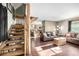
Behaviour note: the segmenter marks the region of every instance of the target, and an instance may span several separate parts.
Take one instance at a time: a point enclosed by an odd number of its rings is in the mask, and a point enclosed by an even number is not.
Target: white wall
[[[56,29],[57,23],[54,21],[45,21],[45,26],[44,24],[45,28],[45,32],[48,31],[54,32],[55,35],[56,33]],[[65,21],[59,21],[58,24],[60,27],[60,31],[59,32],[60,34],[64,34],[68,32],[68,21],[64,20]]]
[[[56,22],[50,21],[45,21],[45,32],[49,31],[54,33],[55,35],[56,31]]]
[[[13,21],[12,14],[8,11],[7,10],[8,16],[7,20],[8,18],[8,31],[9,29],[10,28],[13,23],[14,25],[14,19]]]
[[[17,24],[15,23],[24,24],[24,19],[22,19],[16,18],[14,23]]]
[[[68,31],[68,21],[60,21],[59,23],[60,29],[61,27],[60,33],[63,34],[67,33]]]

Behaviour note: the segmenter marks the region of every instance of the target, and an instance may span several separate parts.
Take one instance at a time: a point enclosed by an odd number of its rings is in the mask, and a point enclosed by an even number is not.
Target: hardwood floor
[[[67,42],[65,45],[62,46],[58,46],[61,47],[62,51],[64,51],[61,53],[60,54],[57,54],[53,56],[79,56],[79,46],[74,44],[70,43]],[[39,39],[32,39],[32,56],[39,56],[37,51],[35,50],[35,47],[38,47],[40,46],[43,47],[43,50],[45,50],[45,49],[50,49],[50,48],[57,47],[53,45],[53,41],[41,42]],[[49,47],[45,47],[45,46],[49,45]],[[45,47],[45,48],[44,48]]]
[[[79,56],[79,46],[71,43],[67,43],[66,45],[62,46],[61,47],[63,51],[63,53],[56,56]]]

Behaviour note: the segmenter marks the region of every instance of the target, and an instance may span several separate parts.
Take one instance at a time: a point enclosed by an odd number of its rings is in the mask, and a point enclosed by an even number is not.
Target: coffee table
[[[54,42],[52,42],[56,45],[62,45],[66,44],[66,38],[64,37],[56,37],[58,38],[54,38]]]

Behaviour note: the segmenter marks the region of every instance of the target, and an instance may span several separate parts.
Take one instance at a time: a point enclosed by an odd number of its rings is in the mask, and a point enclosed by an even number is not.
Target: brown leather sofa
[[[66,32],[66,36],[67,42],[73,43],[79,45],[79,34],[77,33],[72,32],[68,32],[67,34]]]

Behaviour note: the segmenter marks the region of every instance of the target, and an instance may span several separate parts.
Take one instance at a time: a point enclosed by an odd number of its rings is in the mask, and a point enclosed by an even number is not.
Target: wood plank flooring
[[[64,44],[66,45],[60,46],[61,47],[63,52],[59,54],[54,55],[57,56],[79,56],[79,46],[71,43],[66,42],[68,43]],[[49,45],[47,44],[52,44],[52,46],[51,46],[45,49],[48,49],[54,47],[53,44],[53,41],[42,42],[38,39],[32,39],[32,56],[39,56],[37,50],[36,52],[35,47]]]

